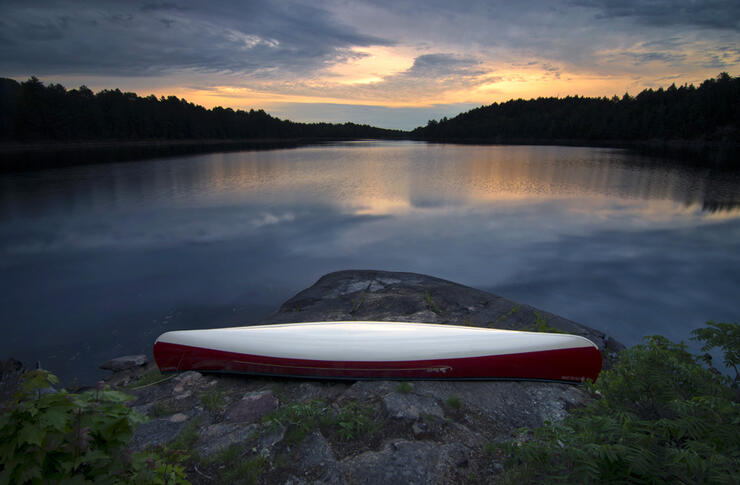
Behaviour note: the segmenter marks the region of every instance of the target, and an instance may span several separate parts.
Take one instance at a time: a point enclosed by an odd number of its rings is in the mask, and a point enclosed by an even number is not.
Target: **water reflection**
[[[544,308],[604,330],[631,344],[656,331],[680,340],[706,319],[737,320],[740,279],[740,176],[738,172],[674,165],[617,150],[563,147],[498,147],[431,145],[406,142],[363,142],[285,150],[214,154],[6,175],[0,177],[0,296],[5,337],[0,354],[53,363],[61,373],[82,373],[114,353],[147,352],[155,336],[167,329],[230,325],[257,320],[328,271],[351,268],[371,268],[422,272],[487,289]]]
[[[283,205],[312,200],[364,213],[396,214],[412,208],[538,199],[568,199],[596,196],[608,198],[675,201],[688,207],[698,205],[707,212],[736,210],[740,202],[738,172],[671,164],[667,161],[626,154],[621,150],[564,147],[518,146],[505,147],[430,145],[407,142],[383,143],[350,144],[258,152],[224,153],[135,163],[77,167],[0,177],[2,192],[1,214],[4,218],[52,212],[65,213],[126,209],[154,204],[171,207],[230,203],[268,202]]]

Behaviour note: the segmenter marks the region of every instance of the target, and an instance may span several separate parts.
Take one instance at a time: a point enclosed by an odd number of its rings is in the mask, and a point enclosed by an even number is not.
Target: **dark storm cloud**
[[[337,21],[329,12],[310,3],[260,2],[126,2],[62,3],[49,0],[40,2],[4,2],[0,10],[3,26],[0,36],[0,67],[7,73],[75,73],[129,75],[151,75],[180,70],[212,72],[220,71],[269,74],[307,74],[339,60],[358,55],[349,51],[353,46],[391,45],[390,41],[362,33]]]
[[[615,1],[599,0],[524,0],[516,2],[496,0],[471,0],[456,3],[443,0],[428,0],[421,9],[411,0],[376,0],[362,3],[363,28],[394,39],[401,44],[468,54],[479,58],[519,65],[531,62],[544,66],[547,62],[560,68],[557,72],[574,71],[595,73],[601,75],[636,74],[635,68],[648,63],[634,64],[634,57],[622,56],[623,65],[603,64],[603,60],[618,52],[643,54],[658,53],[668,59],[675,49],[699,51],[712,49],[718,44],[737,43],[740,23],[740,3],[736,0],[714,0],[702,1],[680,0]],[[646,48],[637,53],[637,45],[652,42],[660,43],[667,39],[675,41],[673,46]],[[684,59],[682,69],[697,67],[697,63],[687,65],[695,56]],[[674,66],[678,60],[674,57],[667,63]]]
[[[436,53],[438,54],[427,54],[416,57],[413,64],[403,75],[414,77],[443,76],[457,74],[465,74],[470,75],[483,74],[485,71],[475,68],[481,65],[480,61],[470,58],[459,57],[452,54]]]
[[[573,5],[599,8],[598,18],[630,18],[642,23],[655,26],[690,25],[713,28],[736,30],[740,29],[740,2],[735,0],[594,0],[574,0]]]
[[[687,56],[683,54],[675,54],[664,52],[645,52],[643,53],[626,53],[624,54],[635,59],[635,63],[639,65],[650,62],[663,62],[669,64],[681,63]]]
[[[145,11],[165,11],[169,10],[182,11],[187,9],[181,5],[178,5],[172,2],[150,2],[146,3],[140,7],[140,10]]]

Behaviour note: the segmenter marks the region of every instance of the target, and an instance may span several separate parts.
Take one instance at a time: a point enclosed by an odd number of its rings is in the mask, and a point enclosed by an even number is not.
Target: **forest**
[[[0,142],[48,142],[164,140],[300,140],[323,139],[402,138],[432,141],[497,143],[553,143],[614,144],[654,140],[674,140],[737,144],[740,140],[740,78],[722,72],[715,78],[706,80],[697,87],[693,85],[644,90],[635,96],[593,97],[575,96],[512,100],[480,107],[448,119],[430,120],[427,125],[407,132],[356,124],[299,123],[274,117],[261,110],[236,110],[220,107],[209,109],[172,96],[158,98],[153,95],[143,97],[116,89],[94,93],[85,86],[69,90],[59,84],[44,84],[35,77],[20,83],[12,79],[0,78]]]
[[[20,83],[12,79],[0,78],[0,142],[57,142],[113,140],[118,141],[147,140],[251,140],[394,138],[402,136],[403,132],[350,123],[339,124],[321,123],[298,123],[273,117],[262,110],[245,111],[219,107],[208,109],[173,96],[157,98],[153,95],[141,97],[134,93],[116,90],[103,90],[95,94],[85,86],[68,90],[60,84],[45,85],[35,77]]]
[[[572,140],[582,142],[624,142],[650,140],[689,140],[740,143],[740,78],[722,73],[715,78],[704,81],[697,88],[693,85],[671,86],[666,89],[647,89],[634,96],[627,94],[621,97],[599,98],[577,96],[540,98],[528,100],[518,99],[477,108],[448,119],[432,120],[425,126],[412,131],[411,136],[416,139],[435,141],[515,142]]]

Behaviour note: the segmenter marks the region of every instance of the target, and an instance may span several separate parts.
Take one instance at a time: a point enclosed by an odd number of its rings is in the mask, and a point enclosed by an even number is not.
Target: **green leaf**
[[[123,392],[117,391],[108,390],[106,391],[101,391],[99,397],[100,401],[114,402],[118,402],[122,403],[133,399],[133,397]]]
[[[62,431],[66,429],[67,422],[69,418],[68,410],[61,408],[50,408],[38,417],[39,423],[42,427],[50,428],[58,431]]]
[[[30,481],[35,478],[42,479],[41,469],[38,465],[30,464],[26,464],[19,472],[16,476],[17,484],[23,484]]]
[[[20,443],[41,446],[44,438],[44,432],[40,429],[38,425],[34,424],[25,424],[21,429],[18,436]]]

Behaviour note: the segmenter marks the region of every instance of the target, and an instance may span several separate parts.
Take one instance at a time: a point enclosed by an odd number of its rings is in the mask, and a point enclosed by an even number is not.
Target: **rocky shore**
[[[517,438],[516,430],[562,419],[568,411],[592,398],[582,386],[556,383],[504,381],[479,382],[427,381],[318,381],[187,372],[172,376],[160,375],[154,364],[136,356],[107,363],[112,372],[106,382],[135,396],[129,405],[151,419],[138,427],[131,444],[136,449],[160,445],[188,449],[187,474],[193,483],[378,484],[490,483],[503,470],[495,444]],[[382,320],[445,323],[509,329],[567,332],[585,336],[599,346],[609,368],[613,354],[623,346],[597,330],[532,307],[459,284],[419,274],[375,271],[342,271],[326,275],[286,302],[264,324],[324,320]],[[19,370],[10,365],[2,378],[6,385]]]

